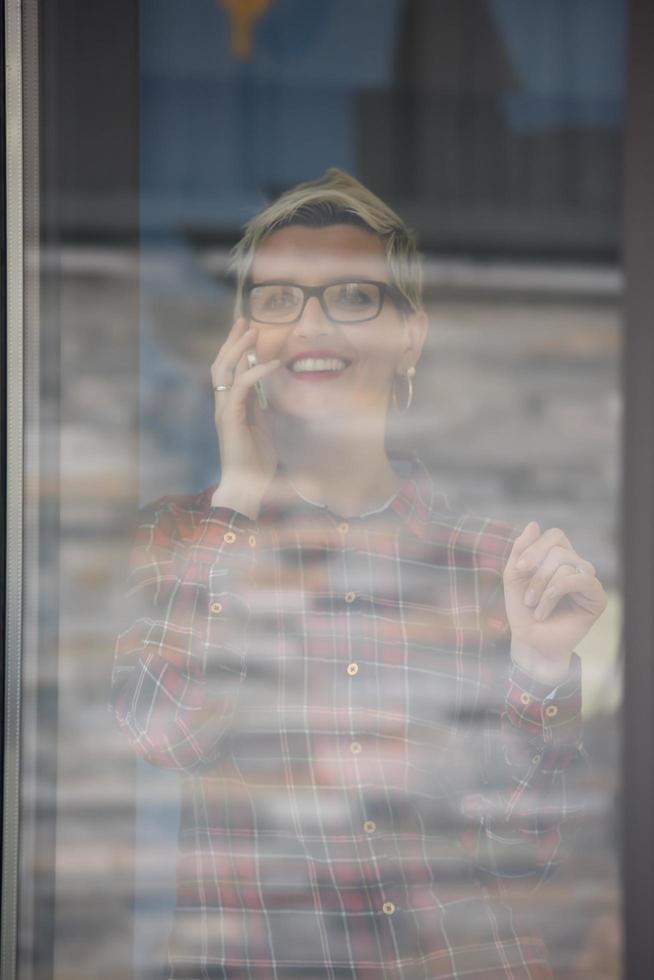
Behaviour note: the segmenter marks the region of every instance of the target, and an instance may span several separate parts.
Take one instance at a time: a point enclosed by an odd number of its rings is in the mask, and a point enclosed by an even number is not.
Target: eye
[[[290,287],[284,286],[268,286],[253,290],[252,300],[262,309],[270,310],[285,309],[294,306],[296,302],[296,298],[294,290]]]
[[[330,302],[344,309],[357,309],[373,307],[377,305],[379,292],[378,287],[374,284],[362,282],[349,282],[334,285],[330,291]]]
[[[249,296],[250,313],[256,319],[266,322],[284,322],[292,320],[302,303],[302,292],[292,285],[278,284],[262,284],[251,289]]]

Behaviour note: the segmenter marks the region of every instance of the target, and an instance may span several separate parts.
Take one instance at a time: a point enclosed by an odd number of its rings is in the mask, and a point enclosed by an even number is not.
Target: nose
[[[295,332],[301,336],[313,336],[321,334],[330,334],[334,332],[334,325],[325,314],[316,296],[311,296],[307,302],[300,318],[295,325]]]

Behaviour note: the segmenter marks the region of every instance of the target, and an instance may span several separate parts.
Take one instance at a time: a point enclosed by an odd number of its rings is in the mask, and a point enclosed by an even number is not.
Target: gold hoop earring
[[[393,383],[392,394],[392,398],[394,407],[397,413],[401,415],[405,413],[409,408],[412,402],[413,394],[413,378],[415,375],[415,368],[412,366],[406,370],[406,376],[408,383],[408,395],[406,403],[404,407],[400,408],[397,401],[396,382],[398,375],[397,373]]]

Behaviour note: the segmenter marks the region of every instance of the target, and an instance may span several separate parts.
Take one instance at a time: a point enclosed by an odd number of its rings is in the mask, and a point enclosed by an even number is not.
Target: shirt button
[[[537,765],[541,761],[541,757],[540,755],[537,755],[533,756],[531,761],[533,765]]]
[[[249,546],[251,547],[255,547],[256,545],[256,538],[254,535],[250,535],[248,539]]]
[[[531,699],[529,694],[525,692],[523,692],[520,697],[520,702],[521,700],[522,704],[527,705],[530,703]]]
[[[375,832],[376,828],[376,823],[372,820],[366,820],[363,825],[364,831],[367,833],[371,833]]]
[[[234,542],[236,539],[236,534],[233,532],[229,531],[224,534],[224,541],[229,544]]]
[[[559,708],[555,705],[551,704],[545,708],[545,713],[548,718],[554,718],[558,713]]]
[[[387,915],[392,915],[395,911],[395,907],[394,903],[390,902],[384,902],[382,907],[382,911]]]
[[[342,534],[346,534],[348,532],[349,528],[349,524],[347,522],[343,522],[338,525],[338,529]]]
[[[352,676],[356,675],[359,669],[358,664],[354,662],[347,665],[347,673]]]
[[[362,751],[362,747],[360,743],[354,740],[350,745],[350,750],[352,754],[358,754]]]
[[[211,603],[210,608],[211,612],[217,614],[222,611],[222,605],[219,601],[215,601]]]
[[[348,603],[352,603],[356,598],[356,593],[352,591],[349,592],[344,596],[346,602]]]

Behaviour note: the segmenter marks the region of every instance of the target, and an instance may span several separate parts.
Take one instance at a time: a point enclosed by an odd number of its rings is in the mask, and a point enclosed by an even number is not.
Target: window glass
[[[623,4],[618,0],[539,3],[535,0],[332,0],[142,0],[137,4],[38,3],[24,21],[26,187],[30,196],[25,345],[25,482],[17,976],[21,978],[374,978],[497,977],[619,978],[622,928],[616,800],[620,786],[622,576],[619,559],[622,285],[618,233],[623,111]],[[530,574],[515,567],[525,549],[536,563]],[[257,323],[249,347],[237,317]]]

